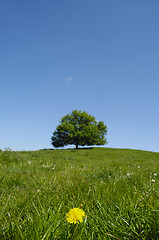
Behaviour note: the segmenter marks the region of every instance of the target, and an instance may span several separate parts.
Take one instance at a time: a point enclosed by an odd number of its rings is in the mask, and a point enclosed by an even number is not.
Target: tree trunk
[[[78,143],[76,143],[76,149],[78,149]]]

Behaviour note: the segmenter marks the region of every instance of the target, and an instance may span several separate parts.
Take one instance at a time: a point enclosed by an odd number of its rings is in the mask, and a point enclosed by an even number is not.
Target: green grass
[[[63,239],[87,239],[85,240],[97,239],[101,240],[108,239],[148,240],[155,239],[159,239],[159,157],[159,153],[148,152],[136,150],[97,148],[91,149],[69,150],[43,150],[32,152],[18,152],[6,151],[0,152],[0,239],[34,240]],[[78,207],[83,209],[87,216],[84,222],[79,224],[71,224],[64,219],[66,214],[72,207]]]

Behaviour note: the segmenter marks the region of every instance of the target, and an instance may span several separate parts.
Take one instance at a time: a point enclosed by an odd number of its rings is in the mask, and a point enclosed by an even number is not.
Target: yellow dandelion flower
[[[83,221],[86,215],[84,211],[82,209],[76,208],[74,208],[70,210],[66,215],[66,220],[70,223],[75,224],[80,222],[84,222]]]

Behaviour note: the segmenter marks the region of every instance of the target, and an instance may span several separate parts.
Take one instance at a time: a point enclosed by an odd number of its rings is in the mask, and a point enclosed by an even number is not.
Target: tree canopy
[[[76,150],[79,146],[82,146],[103,145],[107,143],[107,138],[106,140],[105,136],[107,133],[107,128],[102,121],[96,121],[95,117],[91,115],[90,115],[84,111],[83,112],[81,111],[73,110],[71,114],[68,114],[62,118],[61,119],[60,124],[58,125],[51,138],[51,142],[54,147],[64,147],[64,146],[72,144],[76,146]]]

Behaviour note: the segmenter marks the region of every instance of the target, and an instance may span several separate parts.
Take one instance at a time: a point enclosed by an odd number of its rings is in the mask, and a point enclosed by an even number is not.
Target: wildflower
[[[84,222],[83,221],[86,215],[84,211],[82,209],[76,208],[74,208],[70,210],[66,215],[66,220],[70,223],[75,224],[80,222]]]

